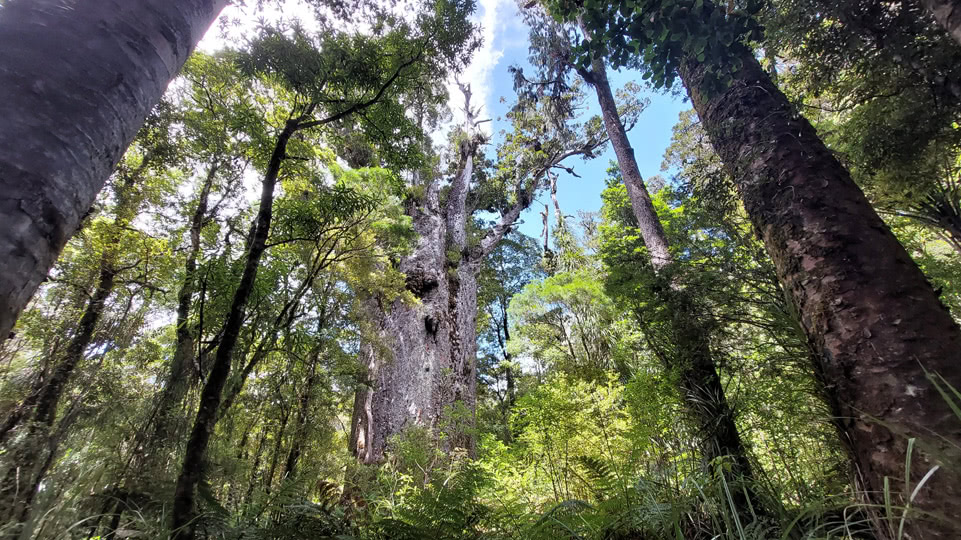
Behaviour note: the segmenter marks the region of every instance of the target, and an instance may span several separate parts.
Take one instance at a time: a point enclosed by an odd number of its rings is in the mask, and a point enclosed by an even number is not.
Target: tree
[[[709,316],[698,312],[696,304],[673,275],[677,273],[669,242],[638,167],[627,132],[635,123],[645,104],[632,99],[619,106],[609,82],[603,51],[594,51],[589,66],[575,65],[571,49],[574,38],[571,30],[549,19],[547,15],[529,11],[527,18],[531,29],[533,49],[538,52],[533,60],[541,66],[538,78],[563,86],[573,70],[594,90],[604,124],[614,149],[621,178],[630,198],[636,225],[644,241],[652,270],[661,279],[661,283],[652,283],[669,312],[657,315],[669,321],[669,332],[677,345],[668,353],[663,347],[661,356],[666,368],[678,372],[681,386],[704,439],[704,454],[709,462],[726,457],[732,459],[734,476],[747,479],[744,489],[737,490],[734,498],[743,519],[749,523],[763,509],[750,483],[752,478],[750,461],[735,424],[734,413],[728,403],[716,369],[709,340],[712,323]],[[621,95],[640,90],[636,85],[631,85]],[[749,502],[742,495],[746,492],[753,501]]]
[[[57,445],[53,443],[56,422],[62,410],[61,404],[77,371],[91,354],[92,344],[107,349],[113,346],[109,337],[97,334],[103,331],[103,319],[109,315],[111,307],[109,301],[114,294],[132,281],[150,286],[146,276],[162,256],[155,252],[148,235],[135,228],[132,222],[158,191],[162,192],[172,184],[164,185],[172,159],[168,128],[173,119],[168,107],[163,107],[151,119],[136,140],[136,151],[130,152],[113,177],[110,211],[105,215],[93,220],[83,232],[98,255],[94,267],[92,287],[84,292],[85,298],[79,319],[67,327],[69,337],[61,351],[54,347],[43,363],[50,367],[49,372],[38,374],[36,382],[27,394],[5,417],[0,428],[0,440],[13,457],[6,472],[5,488],[0,492],[10,513],[4,517],[17,519],[21,524],[28,519],[32,500],[46,472],[41,464],[51,462],[57,454]]]
[[[551,116],[550,100],[522,97],[509,115],[513,129],[498,148],[498,167],[491,175],[475,169],[475,159],[486,138],[477,131],[478,120],[470,102],[470,88],[464,87],[466,122],[462,130],[456,133],[449,186],[443,198],[444,176],[435,171],[413,177],[415,193],[408,210],[420,239],[414,250],[400,261],[397,268],[407,276],[407,288],[418,300],[412,303],[404,299],[393,300],[389,307],[372,298],[370,302],[371,315],[381,328],[382,341],[392,353],[378,353],[378,348],[368,344],[361,356],[368,371],[368,388],[361,388],[355,402],[351,439],[352,451],[365,463],[381,461],[392,437],[401,436],[406,426],[425,427],[436,436],[446,430],[445,446],[465,448],[472,455],[476,447],[473,432],[476,397],[476,353],[478,276],[485,260],[532,202],[535,194],[548,185],[548,173],[567,159],[576,156],[590,157],[607,140],[590,124],[583,127],[570,121],[568,116]],[[498,212],[501,217],[490,227],[473,231],[474,214],[481,211]],[[562,97],[576,104],[576,93]]]
[[[517,380],[522,374],[507,346],[511,339],[508,309],[511,299],[531,281],[543,277],[543,273],[539,266],[541,259],[536,240],[516,231],[510,231],[486,259],[478,277],[478,344],[480,353],[478,374],[480,381],[496,398],[505,442],[511,440],[510,415],[518,395]]]
[[[877,502],[885,490],[885,478],[901,478],[909,456],[914,463],[907,484],[917,486],[924,474],[940,463],[951,464],[961,439],[961,426],[927,373],[940,373],[953,387],[961,386],[957,367],[961,332],[926,279],[807,121],[800,117],[740,39],[758,35],[751,19],[739,14],[728,16],[711,2],[655,2],[643,9],[633,10],[614,3],[581,14],[593,37],[590,43],[609,47],[613,64],[627,63],[640,49],[650,77],[659,85],[670,84],[678,73],[718,154],[736,181],[744,206],[775,264],[784,289],[790,294],[808,338],[820,356],[826,379],[834,386],[855,460],[864,478],[866,494]],[[942,470],[943,476],[926,485],[911,502],[913,507],[935,512],[956,507],[957,472]],[[908,437],[924,438],[933,432],[940,436],[924,450],[908,456]],[[946,527],[924,520],[917,524],[933,537],[947,537]],[[900,495],[906,504],[911,494],[905,490]],[[651,16],[652,9],[665,16]]]
[[[215,426],[221,414],[223,394],[245,318],[248,301],[254,288],[261,260],[267,248],[273,218],[274,190],[284,167],[294,156],[311,160],[294,152],[311,150],[297,144],[297,135],[359,115],[383,133],[410,130],[408,120],[394,109],[400,95],[424,74],[422,59],[436,48],[435,32],[442,21],[427,19],[436,26],[421,29],[422,35],[410,34],[410,28],[403,25],[379,38],[331,33],[319,36],[319,43],[297,28],[291,38],[268,28],[240,62],[250,73],[259,74],[266,84],[274,83],[277,93],[287,93],[289,108],[282,126],[278,126],[268,160],[263,165],[263,180],[259,206],[248,236],[242,273],[218,338],[216,353],[201,393],[200,404],[187,445],[174,497],[170,526],[178,539],[194,538],[196,489],[201,479],[206,451]],[[334,221],[362,211],[368,203],[348,190],[331,189],[320,194],[326,201],[313,201],[320,212],[320,221]],[[283,309],[276,321],[281,323],[293,313]],[[438,19],[450,15],[442,4]],[[286,174],[306,174],[286,166]],[[245,370],[239,381],[241,387],[249,371]],[[264,133],[270,129],[261,126],[253,129]],[[319,257],[323,256],[323,245],[318,243]],[[310,287],[311,279],[302,286],[305,292]]]
[[[55,0],[36,1],[14,0],[0,7],[0,85],[10,93],[2,100],[0,115],[8,119],[0,138],[0,189],[4,194],[0,218],[5,234],[0,240],[0,334],[7,337],[18,316],[48,272],[134,136],[194,47],[227,2],[223,0],[155,1],[133,5],[119,0],[71,10]],[[59,49],[51,44],[73,45]]]

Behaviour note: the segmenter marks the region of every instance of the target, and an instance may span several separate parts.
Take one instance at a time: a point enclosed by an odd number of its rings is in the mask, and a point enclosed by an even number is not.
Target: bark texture
[[[940,373],[950,384],[961,389],[961,332],[915,263],[878,216],[845,169],[822,143],[812,126],[796,112],[747,49],[736,50],[743,64],[730,88],[708,96],[700,91],[706,67],[688,59],[681,65],[680,74],[715,149],[736,181],[745,207],[773,262],[814,350],[818,352],[828,392],[839,403],[842,425],[866,493],[874,503],[881,502],[885,476],[891,478],[892,490],[902,491],[908,437],[919,438],[911,462],[911,490],[935,465],[942,465],[920,490],[913,504],[916,508],[946,516],[961,516],[961,474],[958,470],[961,425],[923,370]],[[925,521],[917,524],[924,538],[954,538],[948,526]]]
[[[367,365],[371,388],[359,391],[355,399],[355,416],[352,451],[363,461],[370,463],[380,461],[392,437],[415,425],[435,432],[440,429],[446,411],[460,401],[466,408],[461,410],[473,415],[476,344],[475,329],[477,281],[477,265],[465,257],[456,264],[448,261],[448,226],[440,202],[440,182],[433,182],[423,202],[411,212],[419,239],[414,251],[400,262],[399,269],[407,275],[407,288],[421,301],[414,305],[400,298],[387,307],[371,300],[368,311],[380,319],[378,331],[383,347],[366,344],[362,354]],[[472,448],[472,442],[452,432],[451,445]]]
[[[949,34],[958,44],[961,44],[961,1],[955,0],[921,0],[921,4],[925,7],[934,18]]]
[[[150,111],[227,0],[108,0],[80,3],[64,0],[11,0],[0,7],[0,115],[5,121],[0,134],[0,230],[6,231],[0,238],[0,337],[6,338],[18,316],[43,279]]]
[[[441,200],[442,178],[427,180],[423,197],[410,203],[408,208],[418,240],[412,252],[401,260],[398,267],[406,276],[406,288],[420,301],[415,304],[399,298],[386,306],[377,298],[368,298],[366,307],[379,337],[379,343],[364,343],[360,357],[369,378],[356,393],[349,444],[351,452],[362,462],[373,463],[383,460],[392,438],[413,427],[424,428],[434,435],[444,431],[446,449],[463,448],[473,455],[476,444],[471,434],[475,419],[476,391],[476,328],[478,279],[481,263],[530,203],[532,198],[525,191],[494,228],[490,229],[478,247],[467,246],[467,227],[471,214],[467,200],[473,175],[474,155],[482,141],[480,136],[469,134],[459,147],[459,169],[451,180],[446,202]],[[467,102],[468,130],[474,129],[469,89],[463,88]]]

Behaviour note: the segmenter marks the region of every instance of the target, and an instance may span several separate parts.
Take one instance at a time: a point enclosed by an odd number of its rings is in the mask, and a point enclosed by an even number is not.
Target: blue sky
[[[504,115],[513,100],[514,93],[508,67],[514,64],[525,65],[527,57],[527,31],[521,20],[514,0],[479,0],[475,21],[481,25],[485,44],[475,55],[471,64],[458,79],[471,85],[475,103],[482,101],[486,109],[481,116],[494,120],[490,125],[494,134],[507,127],[506,122],[496,120]],[[691,106],[679,97],[668,94],[645,91],[650,104],[629,136],[642,174],[646,178],[659,174],[664,151],[670,142],[671,132],[680,112]],[[610,161],[615,157],[609,147],[604,154],[588,163],[574,157],[565,164],[573,167],[581,179],[562,173],[559,184],[558,197],[563,213],[576,217],[578,210],[598,211],[601,204],[600,196]],[[299,19],[309,28],[314,27],[312,10],[301,0],[287,0],[266,6],[263,12],[230,5],[222,15],[237,23],[226,36],[215,24],[201,42],[200,49],[211,52],[228,45],[253,28],[260,17],[273,21]],[[536,237],[542,233],[540,215],[545,203],[550,204],[549,194],[543,194],[522,217],[521,232]],[[640,74],[624,71],[609,73],[612,85],[616,88],[631,80],[640,81]],[[456,111],[463,106],[461,95],[453,81],[449,81],[452,109]],[[592,106],[587,115],[597,114],[598,110],[592,94],[587,101]],[[506,103],[500,103],[500,97],[506,97]],[[551,205],[551,220],[554,224],[553,209]],[[494,137],[491,151],[498,140]]]
[[[512,79],[507,68],[513,64],[525,65],[527,56],[526,30],[522,23],[512,0],[480,0],[478,21],[484,25],[485,45],[475,59],[475,64],[466,74],[471,83],[476,94],[485,95],[487,114],[494,119],[493,130],[494,134],[506,127],[506,122],[496,120],[504,115],[513,99]],[[691,108],[690,103],[678,96],[645,90],[645,97],[650,98],[650,104],[642,115],[638,124],[629,134],[642,175],[646,178],[659,174],[664,151],[670,143],[672,130],[681,111]],[[563,172],[558,185],[558,197],[563,213],[577,217],[577,210],[598,211],[601,205],[600,196],[610,161],[615,157],[609,146],[603,155],[589,162],[574,157],[567,162],[582,178],[575,178]],[[545,203],[550,204],[549,194],[544,193],[522,217],[521,232],[536,237],[542,233],[540,215]],[[616,88],[632,80],[641,82],[639,74],[627,71],[610,72],[612,86]],[[587,101],[592,105],[589,115],[599,114],[592,93]],[[507,103],[500,103],[500,96],[507,97]],[[554,219],[552,209],[551,224]]]

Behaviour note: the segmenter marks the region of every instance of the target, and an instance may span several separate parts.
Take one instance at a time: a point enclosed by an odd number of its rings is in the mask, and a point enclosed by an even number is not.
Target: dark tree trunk
[[[643,239],[650,255],[651,263],[657,272],[672,261],[667,238],[662,225],[657,215],[637,164],[633,149],[619,115],[613,93],[608,80],[605,65],[602,59],[596,57],[592,62],[591,72],[582,71],[582,77],[594,87],[602,113],[602,118],[616,156],[619,168]]]
[[[734,412],[729,405],[714,360],[710,344],[710,326],[686,292],[677,283],[669,283],[661,293],[668,312],[668,323],[672,336],[671,353],[664,352],[661,356],[669,370],[676,370],[684,400],[698,428],[704,457],[710,462],[720,458],[731,460],[733,476],[743,481],[732,493],[736,511],[743,520],[752,521],[763,511],[753,487],[753,474],[749,457],[736,425]],[[669,242],[642,177],[624,126],[621,121],[603,60],[595,56],[589,73],[581,69],[582,76],[594,87],[604,122],[617,158],[618,164],[644,244],[647,248],[654,271],[659,273],[672,263]]]
[[[0,88],[4,89],[0,112],[5,124],[0,133],[0,230],[5,231],[0,238],[0,337],[6,338],[18,316],[43,279],[150,111],[227,0],[105,0],[81,5],[63,0],[11,0],[0,7]]]
[[[282,479],[288,478],[293,479],[296,473],[296,468],[309,432],[308,422],[310,415],[311,394],[317,378],[316,371],[317,352],[314,353],[309,374],[299,400],[299,406],[295,423],[294,433],[285,463]]]
[[[184,266],[184,276],[178,296],[176,327],[176,344],[164,386],[158,402],[156,418],[152,433],[145,446],[148,452],[159,453],[158,449],[166,447],[174,434],[170,433],[170,426],[173,421],[174,411],[183,401],[189,386],[189,379],[196,347],[195,338],[189,322],[193,296],[196,284],[197,261],[201,247],[200,236],[208,217],[208,203],[214,180],[218,170],[218,165],[212,165],[201,188],[197,206],[193,213],[189,230],[190,246]]]
[[[729,89],[707,95],[700,91],[706,67],[689,60],[682,63],[680,74],[715,149],[734,178],[747,211],[800,318],[801,325],[820,358],[828,392],[836,397],[857,470],[872,501],[881,504],[885,477],[891,478],[891,490],[902,491],[908,437],[918,438],[911,464],[910,490],[939,462],[943,465],[918,494],[914,507],[950,516],[961,515],[961,474],[958,470],[961,424],[923,370],[939,373],[951,384],[961,389],[961,332],[918,268],[808,122],[797,114],[748,49],[735,51],[743,65]],[[924,538],[954,538],[942,527],[921,523]]]
[[[264,480],[264,491],[269,494],[272,488],[274,476],[282,452],[283,442],[289,420],[290,410],[285,408],[274,442],[274,447],[271,453],[271,459],[269,467]]]
[[[184,459],[175,490],[171,521],[173,535],[176,540],[192,540],[195,535],[196,512],[195,507],[196,489],[202,477],[207,447],[220,411],[222,392],[229,376],[233,354],[245,318],[246,306],[254,285],[261,258],[265,250],[271,222],[275,187],[288,142],[297,129],[297,122],[291,119],[279,135],[264,178],[258,212],[250,238],[244,269],[225,322],[214,361],[201,394],[199,407],[185,451]]]
[[[959,45],[961,45],[961,1],[957,0],[920,0],[920,2],[925,8]]]
[[[11,518],[26,517],[39,479],[35,476],[38,461],[43,459],[49,433],[53,425],[60,400],[74,371],[84,357],[85,351],[91,342],[107,300],[114,287],[116,272],[112,264],[102,261],[96,289],[88,304],[62,359],[38,391],[27,397],[18,409],[25,407],[28,413],[20,416],[20,420],[28,419],[26,436],[17,443],[6,479],[0,489],[0,505],[15,513],[5,517]]]

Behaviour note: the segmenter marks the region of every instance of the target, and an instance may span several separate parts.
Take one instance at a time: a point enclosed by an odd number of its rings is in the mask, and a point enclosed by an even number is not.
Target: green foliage
[[[606,58],[612,66],[644,66],[643,76],[657,88],[671,88],[682,62],[693,61],[709,66],[703,92],[714,92],[730,84],[732,73],[741,67],[731,51],[747,42],[761,38],[761,28],[753,17],[762,8],[763,2],[751,0],[740,9],[731,12],[709,0],[644,0],[636,2],[602,2],[590,1],[583,4],[566,0],[546,2],[550,11],[561,20],[578,21],[589,36],[575,48],[581,66],[589,67],[591,55],[596,54]]]

